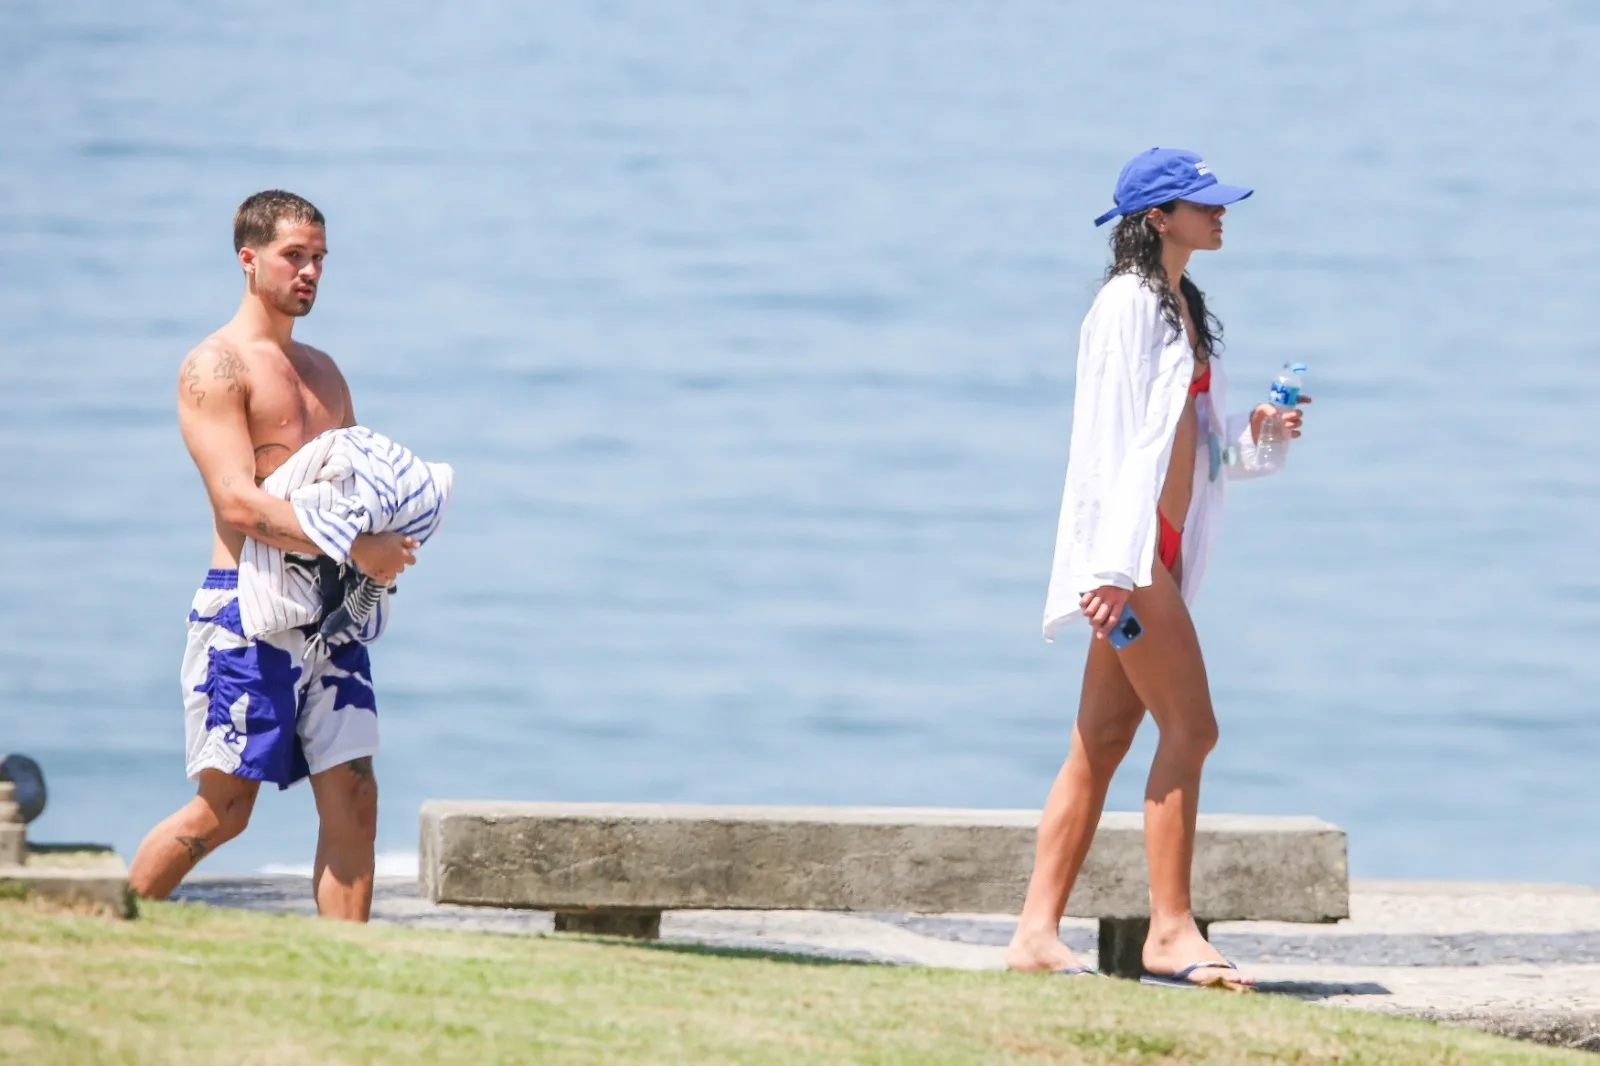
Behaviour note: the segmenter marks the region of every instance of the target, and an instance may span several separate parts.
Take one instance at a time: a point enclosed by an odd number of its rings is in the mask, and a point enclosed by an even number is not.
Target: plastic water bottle
[[[1286,364],[1270,385],[1269,401],[1277,410],[1262,421],[1257,444],[1257,458],[1262,463],[1274,463],[1286,449],[1290,439],[1290,434],[1281,416],[1285,412],[1293,410],[1297,407],[1303,383],[1301,375],[1307,371],[1307,365],[1300,363]]]

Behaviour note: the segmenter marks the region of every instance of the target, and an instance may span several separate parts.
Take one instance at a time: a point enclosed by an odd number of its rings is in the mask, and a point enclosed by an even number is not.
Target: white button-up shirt
[[[1193,374],[1193,352],[1182,330],[1173,330],[1162,317],[1158,296],[1135,274],[1120,274],[1103,285],[1081,328],[1069,463],[1043,625],[1046,640],[1068,619],[1081,618],[1081,594],[1107,584],[1128,589],[1150,585],[1158,540],[1157,505]],[[1197,396],[1199,424],[1195,488],[1183,529],[1182,596],[1191,604],[1199,588],[1219,525],[1227,479],[1262,476],[1282,467],[1288,447],[1286,441],[1264,455],[1251,436],[1248,412],[1226,415],[1226,379],[1220,359],[1212,359],[1210,391]],[[1219,471],[1213,472],[1213,445],[1226,457]]]

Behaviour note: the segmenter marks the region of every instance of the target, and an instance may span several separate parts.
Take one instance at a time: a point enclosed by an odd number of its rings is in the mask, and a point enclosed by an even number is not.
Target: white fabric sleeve
[[[1181,333],[1173,331],[1153,308],[1154,296],[1141,286],[1128,286],[1129,298],[1111,306],[1091,341],[1101,375],[1094,397],[1095,417],[1084,445],[1099,454],[1122,455],[1120,466],[1101,472],[1106,481],[1098,486],[1100,505],[1087,558],[1089,573],[1102,583],[1132,590],[1145,571],[1154,536],[1157,502],[1179,420],[1183,413],[1193,358]]]

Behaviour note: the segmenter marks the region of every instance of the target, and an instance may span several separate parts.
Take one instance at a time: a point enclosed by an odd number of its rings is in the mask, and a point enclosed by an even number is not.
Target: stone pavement
[[[1351,919],[1332,926],[1262,923],[1218,923],[1212,927],[1213,943],[1262,981],[1261,990],[1334,1005],[1467,1024],[1508,1036],[1600,1051],[1600,890],[1576,886],[1355,880],[1351,884]],[[1014,919],[995,915],[911,915],[798,912],[681,911],[664,914],[661,939],[723,947],[826,956],[889,963],[972,969],[1000,969]],[[435,905],[418,898],[414,879],[383,879],[375,890],[373,920],[405,925],[503,933],[550,933],[553,919],[545,912]],[[299,877],[195,877],[179,889],[176,899],[275,912],[314,913],[307,879]],[[1062,923],[1062,937],[1082,958],[1094,959],[1096,923],[1069,919]]]

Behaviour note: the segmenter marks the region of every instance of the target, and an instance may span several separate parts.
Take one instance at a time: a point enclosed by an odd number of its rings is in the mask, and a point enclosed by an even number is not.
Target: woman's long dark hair
[[[1176,296],[1171,290],[1161,259],[1162,239],[1150,224],[1147,210],[1124,216],[1111,235],[1113,260],[1105,275],[1106,282],[1120,274],[1131,273],[1140,277],[1159,298],[1163,319],[1179,336],[1183,334],[1182,318]],[[1187,304],[1197,335],[1199,353],[1207,362],[1221,346],[1223,327],[1219,319],[1207,309],[1204,295],[1186,272],[1180,280],[1180,291]],[[1171,201],[1157,208],[1166,214],[1175,209],[1177,201]]]

